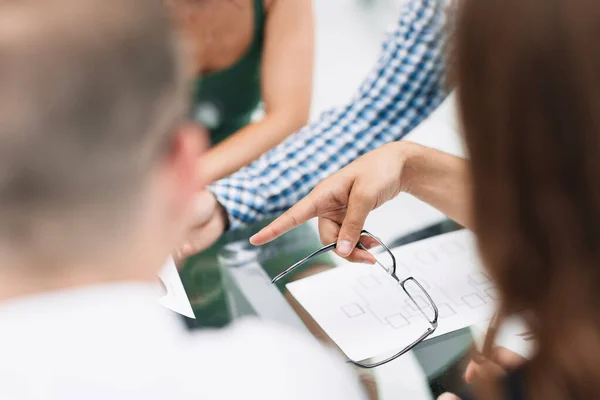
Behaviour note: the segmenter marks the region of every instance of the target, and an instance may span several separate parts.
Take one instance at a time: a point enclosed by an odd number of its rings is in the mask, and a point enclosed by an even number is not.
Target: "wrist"
[[[402,192],[413,194],[413,191],[418,187],[420,178],[422,174],[424,155],[423,155],[425,148],[417,143],[406,141],[401,141],[396,143],[398,155],[402,163],[402,171],[400,187]]]

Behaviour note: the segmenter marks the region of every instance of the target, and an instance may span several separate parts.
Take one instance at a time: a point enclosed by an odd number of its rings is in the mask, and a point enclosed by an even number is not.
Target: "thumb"
[[[349,256],[357,245],[367,217],[369,213],[373,208],[374,202],[369,196],[365,196],[358,188],[353,188],[350,194],[346,215],[342,223],[338,237],[336,249],[337,253],[343,257]]]

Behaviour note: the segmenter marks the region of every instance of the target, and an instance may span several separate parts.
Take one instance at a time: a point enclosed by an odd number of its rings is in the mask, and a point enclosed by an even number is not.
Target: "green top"
[[[207,128],[210,132],[212,145],[217,144],[238,130],[250,123],[252,115],[257,108],[261,100],[260,81],[260,74],[265,18],[265,11],[263,5],[263,0],[254,0],[254,37],[248,49],[242,58],[229,68],[209,74],[196,80],[194,97],[193,118]]]

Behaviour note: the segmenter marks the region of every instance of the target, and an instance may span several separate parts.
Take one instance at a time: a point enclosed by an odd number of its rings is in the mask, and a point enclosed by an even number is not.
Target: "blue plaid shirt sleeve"
[[[213,183],[209,188],[226,210],[230,220],[230,229],[234,229],[279,215],[292,206],[311,191],[318,183],[365,153],[386,143],[401,139],[433,111],[446,98],[445,76],[446,12],[444,0],[409,0],[403,9],[399,22],[389,34],[383,45],[378,63],[361,85],[357,93],[349,104],[324,112],[319,119],[300,130],[250,165],[226,178]]]

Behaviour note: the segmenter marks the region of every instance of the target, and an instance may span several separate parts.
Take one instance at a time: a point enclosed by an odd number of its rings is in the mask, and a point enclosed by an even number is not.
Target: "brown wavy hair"
[[[500,293],[499,318],[526,310],[526,320],[536,336],[538,350],[525,369],[527,397],[533,399],[600,399],[600,0],[462,0],[455,33],[455,62],[452,80],[458,84],[458,98],[461,120],[472,165],[474,219],[480,254]]]

